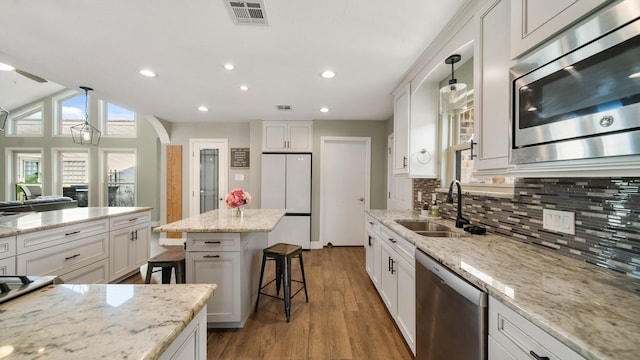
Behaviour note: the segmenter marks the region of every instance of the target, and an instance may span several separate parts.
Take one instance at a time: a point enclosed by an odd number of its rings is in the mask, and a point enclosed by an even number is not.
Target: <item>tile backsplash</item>
[[[612,270],[640,277],[640,178],[524,178],[516,180],[513,198],[508,198],[463,194],[463,216],[470,220],[472,224],[486,227],[488,232],[494,233],[535,245]],[[542,228],[542,208],[575,212],[575,235],[563,234],[548,230]],[[413,184],[415,209],[421,208],[415,197],[418,191],[428,194],[434,193],[439,184],[439,180],[427,179],[414,179]],[[455,220],[456,212],[456,204],[446,204],[446,193],[437,193],[441,216]]]

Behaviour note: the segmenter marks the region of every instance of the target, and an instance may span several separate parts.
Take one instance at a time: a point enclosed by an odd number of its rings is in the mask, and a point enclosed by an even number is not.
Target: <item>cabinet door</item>
[[[415,354],[415,305],[415,267],[404,259],[398,256],[397,267],[397,290],[398,288],[396,322],[404,337],[415,356]]]
[[[134,240],[132,244],[133,250],[131,254],[132,258],[132,265],[134,269],[139,267],[145,264],[149,258],[150,248],[150,229],[148,225],[143,225],[135,228]]]
[[[207,302],[208,313],[207,322],[236,322],[241,320],[241,308],[240,289],[241,283],[240,270],[241,254],[238,250],[237,252],[186,252],[186,265],[187,283],[194,283],[217,284],[218,288],[214,296]]]
[[[295,122],[293,122],[288,125],[288,132],[289,138],[288,147],[288,151],[297,152],[311,152],[313,147],[312,140],[313,142],[312,131],[312,125],[307,123],[298,124]]]
[[[476,16],[476,46],[474,46],[474,82],[475,86],[474,101],[476,109],[474,122],[475,142],[473,151],[475,156],[474,167],[475,171],[489,170],[495,172],[505,171],[508,165],[509,141],[509,123],[511,118],[509,112],[509,69],[512,64],[507,46],[509,38],[509,25],[505,20],[509,15],[509,0],[490,1]]]
[[[545,1],[511,0],[512,5],[511,14],[511,57],[515,59],[533,48],[572,24],[604,3],[608,0],[563,0]]]
[[[263,123],[263,151],[267,152],[272,151],[287,151],[287,125],[284,123]]]
[[[381,241],[380,254],[381,273],[380,278],[380,294],[391,314],[395,317],[397,301],[397,277],[396,273],[397,269],[397,263],[395,251],[388,245],[386,241]]]
[[[16,275],[16,258],[13,256],[8,258],[2,259],[0,259],[0,276],[9,275]]]
[[[394,155],[393,160],[393,164],[394,174],[408,174],[408,147],[409,127],[410,105],[410,85],[406,85],[404,89],[399,92],[395,97],[394,106],[394,144],[393,151]]]
[[[125,228],[120,230],[110,232],[110,262],[109,266],[110,270],[110,281],[114,281],[119,278],[129,273],[129,272],[132,267],[131,254],[132,244],[135,240],[131,228]]]
[[[492,336],[488,336],[488,358],[492,360],[518,360],[505,350]]]

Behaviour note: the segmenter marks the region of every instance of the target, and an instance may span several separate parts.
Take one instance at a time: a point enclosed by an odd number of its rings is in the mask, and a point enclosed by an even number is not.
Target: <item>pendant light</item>
[[[0,107],[0,131],[4,131],[5,129],[6,123],[9,115],[9,111],[4,109],[5,108]]]
[[[448,57],[445,61],[446,64],[451,64],[451,78],[446,86],[442,87],[440,90],[440,114],[450,113],[462,109],[466,106],[467,96],[467,85],[463,83],[458,83],[454,76],[454,64],[461,60],[461,55],[455,54]]]
[[[74,143],[84,145],[91,145],[96,146],[99,144],[101,133],[98,129],[88,123],[88,92],[94,89],[84,86],[79,87],[85,91],[85,120],[83,124],[75,125],[70,127],[72,138]]]

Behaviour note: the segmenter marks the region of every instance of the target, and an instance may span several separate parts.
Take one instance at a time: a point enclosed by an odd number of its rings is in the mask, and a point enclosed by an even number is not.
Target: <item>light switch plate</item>
[[[555,210],[547,209],[543,209],[543,228],[549,230],[555,231],[568,234],[575,235],[575,213],[571,212]]]
[[[235,180],[238,181],[244,181],[244,174],[235,174]]]

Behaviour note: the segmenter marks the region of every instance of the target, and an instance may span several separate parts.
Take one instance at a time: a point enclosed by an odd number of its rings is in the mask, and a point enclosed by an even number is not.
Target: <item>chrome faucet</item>
[[[453,204],[453,185],[456,184],[457,186],[457,215],[455,225],[458,228],[462,228],[466,224],[471,224],[468,220],[462,217],[462,211],[461,213],[462,203],[462,196],[461,183],[457,180],[453,180],[450,185],[447,198],[447,202]]]

